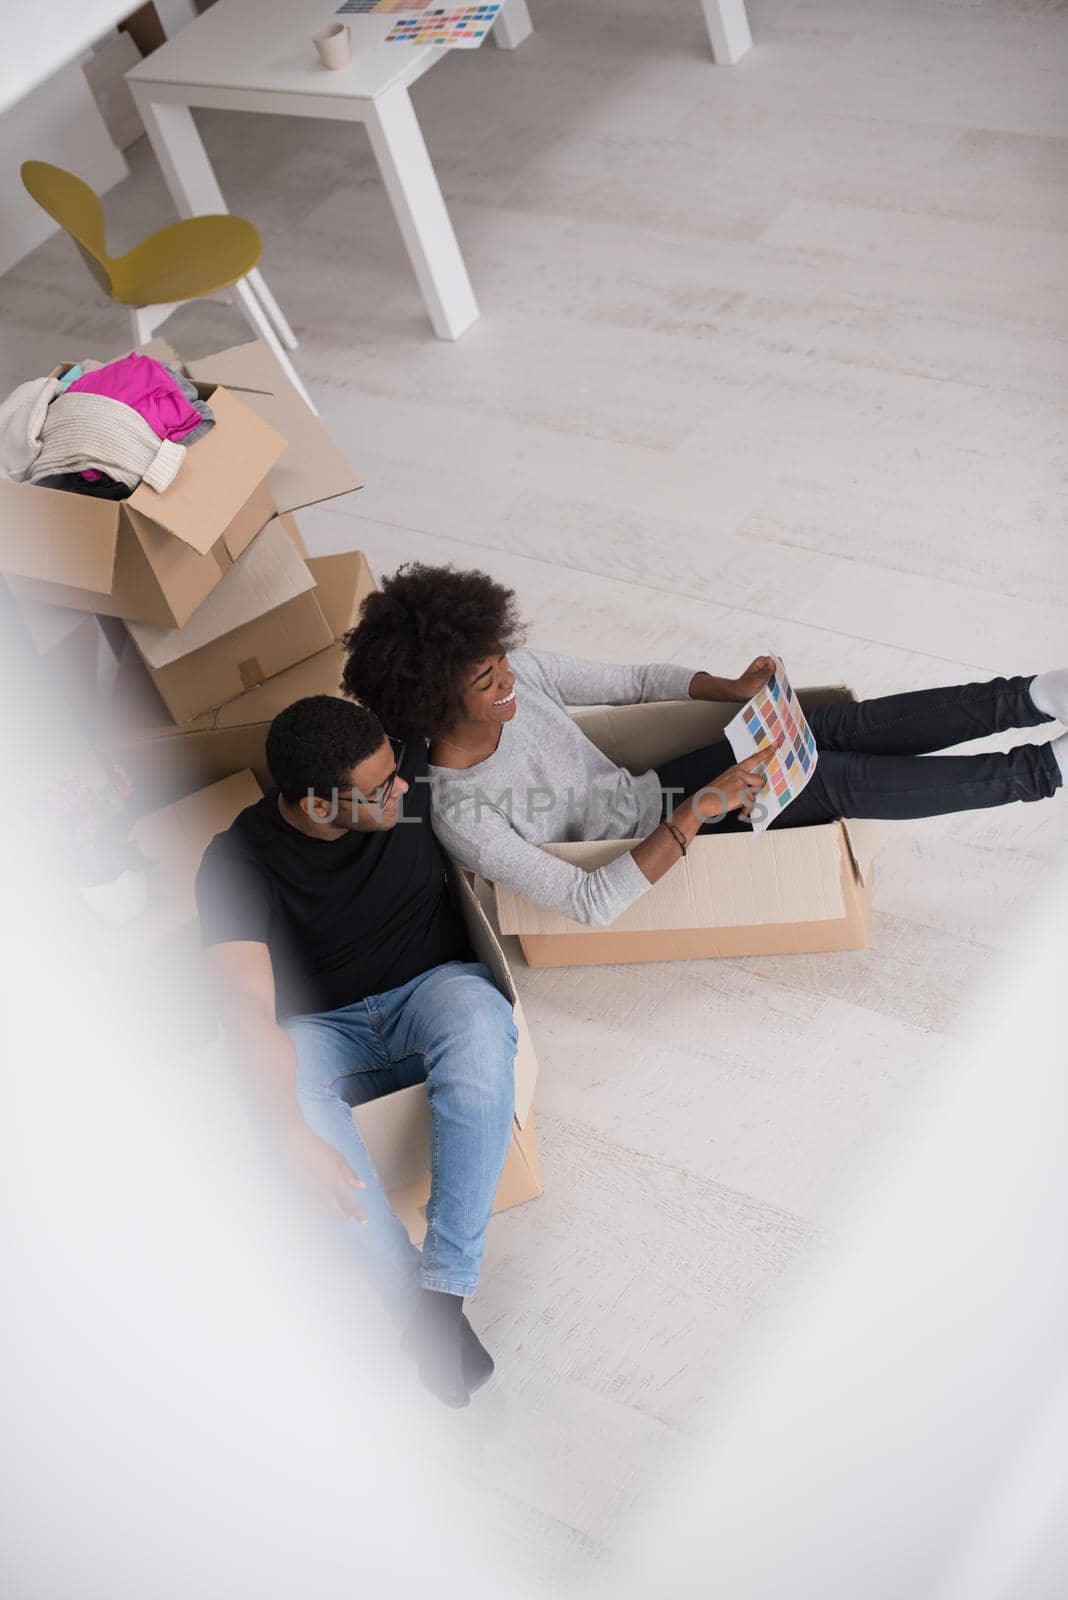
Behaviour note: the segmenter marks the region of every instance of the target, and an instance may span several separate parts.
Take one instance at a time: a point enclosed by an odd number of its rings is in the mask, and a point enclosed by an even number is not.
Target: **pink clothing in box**
[[[68,392],[83,392],[102,395],[126,404],[139,413],[160,438],[178,442],[203,420],[190,404],[170,374],[152,358],[132,353],[128,356],[86,373],[69,386]],[[95,478],[101,475],[87,470],[83,475],[87,478]]]

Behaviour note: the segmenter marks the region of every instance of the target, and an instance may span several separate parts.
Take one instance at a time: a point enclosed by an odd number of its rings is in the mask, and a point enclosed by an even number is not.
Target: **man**
[[[265,1113],[287,1165],[343,1216],[365,1269],[396,1317],[425,1384],[451,1407],[464,1406],[494,1367],[463,1313],[463,1299],[477,1287],[487,1223],[512,1129],[516,1032],[510,1007],[485,965],[476,961],[446,882],[444,857],[430,826],[426,749],[421,740],[395,745],[372,713],[346,700],[320,694],[297,702],[275,717],[268,734],[265,759],[277,787],[244,811],[206,850],[195,885],[203,935],[217,981],[224,1027],[237,1064]],[[425,1243],[418,1251],[392,1211],[351,1115],[351,1106],[425,1080],[432,1119],[432,1168]]]

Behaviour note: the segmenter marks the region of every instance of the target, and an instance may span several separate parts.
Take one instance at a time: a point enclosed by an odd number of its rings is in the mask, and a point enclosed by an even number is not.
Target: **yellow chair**
[[[181,304],[196,298],[235,298],[255,333],[269,345],[285,372],[313,412],[317,411],[282,345],[295,350],[298,342],[257,268],[262,248],[258,230],[247,220],[227,214],[202,216],[176,222],[154,233],[121,257],[107,255],[104,211],[100,199],[90,187],[74,174],[46,162],[28,161],[21,166],[22,182],[31,196],[73,239],[97,285],[115,302],[129,307],[135,346],[144,343]]]

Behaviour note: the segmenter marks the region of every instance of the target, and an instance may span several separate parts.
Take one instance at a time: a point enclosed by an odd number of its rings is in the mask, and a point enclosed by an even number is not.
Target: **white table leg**
[[[130,86],[156,158],[179,215],[184,218],[228,211],[227,207],[189,107],[177,104],[150,101],[150,91],[131,81]]]
[[[198,14],[192,0],[154,0],[155,9],[166,38],[170,39],[185,26],[196,19]]]
[[[753,45],[744,0],[702,0],[714,61],[718,64],[734,65]]]
[[[366,119],[371,144],[433,326],[438,338],[458,339],[479,316],[478,307],[428,153],[407,90],[402,85],[386,92],[371,103]]]
[[[258,298],[251,288],[246,277],[233,286],[236,294],[239,306],[253,330],[272,351],[281,368],[314,415],[319,414],[304,384],[285,351]]]
[[[148,90],[130,83],[136,103],[159,166],[179,215],[186,218],[199,215],[228,213],[228,209],[189,107],[178,104],[151,101]],[[290,349],[297,349],[297,339],[257,267],[247,275],[247,283],[283,342]]]
[[[506,0],[492,28],[491,35],[495,44],[502,48],[515,49],[532,33],[533,29],[526,0]]]
[[[282,341],[290,351],[298,348],[298,341],[289,324],[264,280],[258,268],[254,268],[246,276],[248,284],[259,301]]]

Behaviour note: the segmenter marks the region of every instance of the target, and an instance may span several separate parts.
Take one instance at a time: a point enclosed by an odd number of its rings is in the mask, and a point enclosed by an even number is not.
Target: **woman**
[[[765,782],[759,753],[737,763],[727,740],[719,740],[636,777],[610,760],[580,730],[565,707],[689,698],[745,703],[774,671],[770,656],[757,657],[736,680],[673,665],[617,666],[516,647],[523,634],[512,592],[481,572],[408,563],[364,600],[358,625],[348,635],[342,688],[375,711],[392,735],[428,739],[435,830],[448,853],[461,864],[587,926],[609,925],[680,859],[696,833],[743,828]],[[1068,762],[1068,736],[1002,753],[916,758],[991,733],[1068,719],[1068,668],[1030,676],[1012,677],[813,708],[806,713],[820,756],[808,784],[770,827],[796,827],[846,817],[909,819],[1050,797],[1063,784]],[[543,843],[634,838],[634,849],[589,872],[539,849]]]

